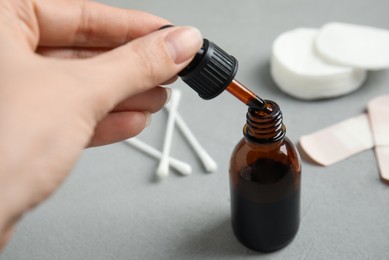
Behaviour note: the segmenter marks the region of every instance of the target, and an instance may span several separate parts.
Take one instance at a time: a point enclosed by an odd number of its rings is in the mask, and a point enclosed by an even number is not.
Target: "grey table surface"
[[[172,171],[165,182],[157,183],[153,177],[157,164],[155,160],[122,143],[86,150],[72,174],[54,196],[24,217],[18,226],[12,240],[0,256],[0,260],[19,259],[203,259],[389,259],[389,187],[380,181],[373,150],[366,151],[329,167],[321,167],[303,160],[301,224],[298,234],[292,243],[282,250],[268,254],[261,254],[247,249],[238,243],[231,231],[228,173],[230,153],[241,136],[247,108],[226,92],[212,101],[203,101],[180,80],[170,87],[182,89],[183,96],[179,111],[200,141],[219,164],[217,172],[207,174],[182,135],[175,131],[172,155],[191,164],[194,171],[191,176],[184,177]],[[105,0],[105,3],[120,7],[143,10],[166,18],[178,25],[192,25],[198,27],[205,37],[217,43],[239,60],[240,67],[236,78],[262,96],[277,101],[282,108],[289,138],[297,143],[300,137],[363,112],[368,101],[377,96],[389,93],[389,71],[370,72],[367,82],[358,90],[348,95],[334,99],[317,101],[301,101],[283,94],[273,83],[269,73],[269,60],[272,42],[282,32],[299,27],[319,27],[327,22],[337,21],[389,28],[389,0],[334,0],[320,1],[298,0],[242,0],[180,1],[176,0],[156,1]],[[153,123],[138,137],[161,150],[167,117],[166,110],[153,116]]]

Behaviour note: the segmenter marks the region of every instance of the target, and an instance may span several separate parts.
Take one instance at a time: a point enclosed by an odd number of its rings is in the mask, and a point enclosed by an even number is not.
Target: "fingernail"
[[[180,64],[192,58],[201,47],[203,40],[201,34],[199,30],[193,27],[182,27],[175,30],[173,30],[166,36],[165,41],[168,49],[170,53],[172,59],[176,64]]]
[[[151,123],[151,113],[147,111],[144,111],[146,121],[145,126],[146,127],[148,127]]]
[[[169,88],[165,88],[167,93],[167,98],[165,104],[165,105],[169,103],[171,97],[172,91],[173,90]]]
[[[165,25],[159,28],[158,30],[162,30],[168,28],[174,27],[174,25],[168,24],[166,25]]]

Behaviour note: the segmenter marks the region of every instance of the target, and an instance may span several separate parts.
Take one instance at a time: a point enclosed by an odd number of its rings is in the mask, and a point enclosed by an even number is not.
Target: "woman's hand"
[[[78,0],[5,0],[0,2],[0,159],[0,245],[7,241],[17,220],[28,210],[44,200],[56,189],[71,170],[85,147],[107,144],[131,137],[142,131],[147,124],[150,114],[162,108],[168,96],[166,90],[157,85],[175,80],[175,75],[187,65],[202,44],[202,38],[198,30],[190,27],[174,27],[162,30],[157,29],[169,22],[161,18],[139,11],[117,9],[93,2]]]

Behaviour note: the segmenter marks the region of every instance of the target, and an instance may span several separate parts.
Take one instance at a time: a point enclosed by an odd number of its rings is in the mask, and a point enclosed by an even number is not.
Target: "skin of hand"
[[[2,161],[0,165],[0,247],[4,246],[9,239],[15,224],[26,212],[44,200],[54,192],[74,166],[84,148],[112,143],[137,135],[147,124],[150,114],[162,108],[167,98],[167,91],[160,84],[174,81],[175,75],[189,63],[202,44],[202,37],[197,29],[190,27],[175,27],[157,30],[162,26],[170,23],[166,20],[140,11],[118,9],[94,2],[78,0],[6,0],[0,2],[0,152]]]

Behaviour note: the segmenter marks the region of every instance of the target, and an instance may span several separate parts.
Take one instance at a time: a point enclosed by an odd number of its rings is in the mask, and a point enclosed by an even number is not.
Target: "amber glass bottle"
[[[235,236],[245,246],[252,249],[265,252],[274,251],[283,247],[290,243],[296,234],[299,226],[300,202],[300,190],[301,168],[300,157],[294,145],[285,135],[286,129],[283,123],[282,114],[279,107],[275,102],[266,100],[266,109],[259,111],[249,108],[247,115],[247,121],[243,131],[244,136],[234,149],[230,163],[230,182],[232,225]]]

